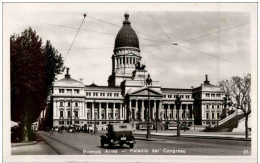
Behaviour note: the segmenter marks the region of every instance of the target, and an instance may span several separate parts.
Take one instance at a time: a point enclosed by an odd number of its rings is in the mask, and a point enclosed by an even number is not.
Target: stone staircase
[[[242,115],[239,115],[235,114],[237,115],[232,115],[232,117],[230,118],[227,119],[229,120],[226,120],[222,123],[215,127],[214,130],[216,130],[216,132],[232,132],[234,128],[237,128],[238,126],[239,121],[244,118],[244,117],[243,113]]]

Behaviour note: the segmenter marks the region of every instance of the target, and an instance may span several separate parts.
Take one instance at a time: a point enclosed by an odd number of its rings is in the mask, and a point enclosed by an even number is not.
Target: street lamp
[[[146,138],[150,138],[151,137],[150,124],[150,93],[148,89],[148,114],[147,119],[148,117],[147,124],[147,133]],[[148,86],[152,85],[152,79],[150,78],[150,74],[148,74],[148,78],[146,79],[147,89],[148,87]]]
[[[178,94],[176,97],[175,103],[177,111],[177,137],[181,136],[180,135],[180,127],[179,122],[180,124],[179,119],[179,112],[182,101],[181,102],[181,98]]]

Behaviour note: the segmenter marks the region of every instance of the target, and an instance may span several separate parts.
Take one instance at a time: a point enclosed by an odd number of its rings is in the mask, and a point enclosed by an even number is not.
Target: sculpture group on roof
[[[136,65],[136,69],[139,70],[145,70],[145,66],[146,67],[143,63],[141,67],[141,65],[139,61],[138,61]]]

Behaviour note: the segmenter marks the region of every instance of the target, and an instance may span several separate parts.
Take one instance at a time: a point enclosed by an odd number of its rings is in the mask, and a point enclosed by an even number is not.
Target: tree
[[[20,122],[20,125],[23,129],[23,136],[25,141],[30,140],[31,130],[31,124],[37,120],[41,112],[46,106],[46,101],[47,97],[50,92],[53,80],[54,80],[53,74],[58,74],[61,70],[63,63],[61,56],[57,56],[57,52],[51,45],[48,41],[44,49],[42,46],[42,41],[40,37],[30,27],[19,35],[15,34],[10,36],[10,48],[11,70],[11,120],[13,121]]]
[[[59,55],[58,52],[51,44],[49,40],[48,39],[44,48],[44,53],[47,58],[46,67],[47,65],[46,72],[46,91],[47,95],[49,95],[53,87],[53,81],[55,81],[55,76],[59,74],[63,71],[63,60],[60,53]]]
[[[241,110],[243,113],[245,117],[245,138],[248,139],[248,118],[251,113],[251,94],[250,96],[251,88],[251,76],[252,75],[248,74],[242,77],[235,76],[230,79],[232,80],[224,80],[219,82],[221,89],[225,92],[226,96],[230,102],[232,104],[230,105],[234,107],[238,110]]]

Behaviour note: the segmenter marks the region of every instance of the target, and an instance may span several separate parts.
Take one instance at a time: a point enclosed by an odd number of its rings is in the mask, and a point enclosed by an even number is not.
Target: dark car
[[[128,146],[131,148],[133,148],[135,143],[135,139],[132,135],[132,125],[129,123],[116,123],[112,124],[108,124],[107,127],[107,131],[106,135],[101,135],[101,147],[104,147],[104,144],[108,144],[110,148],[111,147],[114,145],[118,145],[119,144],[122,148],[124,144],[130,145]]]

